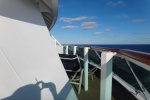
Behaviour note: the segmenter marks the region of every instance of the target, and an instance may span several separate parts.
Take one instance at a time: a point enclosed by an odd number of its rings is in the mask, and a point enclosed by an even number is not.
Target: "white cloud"
[[[86,30],[89,29],[93,29],[97,27],[97,23],[95,22],[84,22],[81,24],[81,28]]]
[[[111,32],[113,30],[111,28],[107,28],[106,27],[105,32]]]
[[[105,32],[95,32],[95,35],[99,35],[111,32],[113,30],[111,28],[107,28],[103,31]]]
[[[73,22],[85,20],[90,18],[85,16],[81,16],[79,17],[69,18],[65,17],[61,17],[60,20],[66,22]]]
[[[112,2],[114,1],[110,1],[106,4],[112,7],[118,7],[116,6],[121,7],[122,7],[126,5],[124,1],[122,0],[118,0],[120,1]]]
[[[129,18],[129,15],[127,14],[121,14],[114,17],[118,18]]]
[[[136,18],[130,21],[133,23],[141,23],[145,22],[145,19],[140,18]]]
[[[95,32],[95,35],[100,35],[106,33],[104,32]]]
[[[77,26],[73,26],[69,25],[71,26],[63,26],[62,29],[70,29],[79,28]]]

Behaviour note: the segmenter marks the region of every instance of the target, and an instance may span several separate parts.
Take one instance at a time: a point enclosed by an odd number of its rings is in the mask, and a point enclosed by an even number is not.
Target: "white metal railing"
[[[132,86],[125,81],[117,75],[114,72],[112,76],[114,77],[113,78],[123,85],[126,89],[132,93],[137,99],[142,100],[142,99],[144,100],[148,100],[150,99],[150,95],[149,93],[144,87],[136,75],[133,70],[131,70],[132,68],[133,67],[130,67],[131,65],[129,67],[132,73],[136,79],[137,82],[140,86],[142,91],[141,92],[137,92],[137,90]],[[107,75],[106,70],[110,70],[110,66],[112,66],[112,63],[108,64],[108,61],[106,61],[106,58],[109,56],[111,61],[112,59],[112,58],[114,55],[114,53],[110,53],[109,55],[106,54],[107,55],[103,56],[100,57],[97,50],[94,50],[97,55],[101,60],[101,63],[105,61],[105,62],[104,66],[105,64],[107,65],[109,69],[107,69],[107,67],[102,71],[102,64],[101,66],[94,63],[95,62],[88,61],[88,64],[87,63],[86,66],[84,66],[86,72],[85,73],[87,72],[88,74],[87,67],[88,69],[88,65],[89,63],[90,64],[95,67],[99,69],[101,69],[101,72],[106,72],[105,73],[101,73],[101,78],[106,78],[105,74],[106,75]],[[116,56],[123,58],[126,60],[128,65],[130,64],[128,62],[129,61],[149,71],[150,71],[150,66],[141,62],[131,58],[123,55],[117,54]],[[109,92],[107,91],[107,93],[104,94],[102,94],[100,94],[104,96],[100,98],[104,100],[106,100],[105,96],[106,98],[107,96],[107,100],[108,100],[108,94],[107,94]],[[76,54],[77,50],[76,52],[78,46],[73,46],[73,54]],[[67,44],[66,49],[68,49],[64,51],[67,51],[64,53],[68,54],[69,47]],[[104,80],[106,81],[104,82],[105,83],[108,83],[106,82],[107,81],[109,80],[109,81],[110,84],[111,82],[110,81],[112,79],[109,79],[108,80]],[[103,93],[104,93],[104,91],[105,90],[107,90],[109,89],[108,88],[106,88],[105,89],[103,88],[103,89]],[[88,88],[89,87],[85,87],[86,89],[84,90],[88,90]],[[84,59],[81,58],[81,60],[85,61],[84,60]],[[102,86],[100,87],[104,87],[106,86],[104,85]],[[102,51],[102,53],[105,52],[107,51]],[[110,89],[111,85],[110,85],[109,83],[110,86],[109,87]],[[89,52],[87,51],[86,51],[87,53]],[[112,72],[112,71],[109,73],[109,74]],[[107,87],[109,86],[108,85],[108,84],[107,85]],[[109,52],[108,50],[107,53]],[[86,75],[88,76],[87,73]],[[83,80],[86,81],[88,80]],[[84,46],[83,48],[85,48]],[[85,79],[87,79],[86,77]],[[110,96],[110,93],[109,94]]]
[[[55,45],[56,51],[59,53],[63,53],[63,47],[59,41],[51,34],[49,35],[53,38]]]
[[[58,46],[62,46],[60,42],[51,34],[49,35],[54,39],[55,43],[55,48],[58,44]]]

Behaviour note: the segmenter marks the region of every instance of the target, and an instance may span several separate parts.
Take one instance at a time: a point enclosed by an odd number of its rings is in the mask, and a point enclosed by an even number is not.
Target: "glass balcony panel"
[[[73,46],[69,46],[68,49],[68,54],[73,55]]]
[[[77,52],[76,52],[79,57],[84,58],[84,47],[77,47]]]
[[[89,49],[88,55],[89,59],[89,61],[94,63],[98,65],[101,65],[101,59],[99,58],[101,56],[101,54],[98,54],[98,55],[97,55],[93,49]],[[99,56],[99,57],[97,56],[100,55]]]
[[[136,80],[129,67],[125,60],[126,59],[119,58],[121,57],[114,56],[113,59],[113,72],[116,74],[125,81],[134,87],[135,89],[140,90],[141,90],[141,89],[138,84]]]
[[[147,92],[150,92],[150,71],[147,70],[131,62],[130,63],[130,64],[136,75],[145,88],[149,91]]]

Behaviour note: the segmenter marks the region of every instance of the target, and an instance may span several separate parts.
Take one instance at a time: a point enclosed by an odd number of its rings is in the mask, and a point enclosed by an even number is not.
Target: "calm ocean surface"
[[[115,48],[124,49],[128,49],[138,51],[149,53],[150,53],[150,44],[135,44],[137,45],[133,44],[129,44],[131,45],[87,45],[90,46],[100,47],[111,48]]]

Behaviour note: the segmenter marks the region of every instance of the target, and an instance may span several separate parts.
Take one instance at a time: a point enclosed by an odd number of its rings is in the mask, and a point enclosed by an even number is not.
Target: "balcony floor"
[[[89,91],[85,92],[82,86],[81,93],[76,95],[79,97],[78,98],[78,100],[100,100],[100,80],[99,75],[100,77],[99,73],[100,73],[98,70],[94,76],[94,80],[91,80],[91,78],[89,75]],[[137,100],[134,96],[129,93],[125,88],[116,81],[113,79],[113,84],[112,93],[113,97],[112,95],[112,100]],[[75,85],[74,87],[75,91],[77,88]]]

